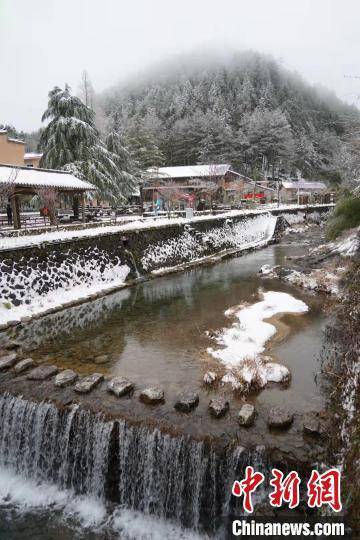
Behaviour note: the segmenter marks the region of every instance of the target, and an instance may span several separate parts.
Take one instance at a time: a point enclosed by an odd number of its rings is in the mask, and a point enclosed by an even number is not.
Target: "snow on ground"
[[[302,225],[304,226],[299,225],[296,227],[289,227],[284,231],[285,235],[291,234],[292,233],[299,234],[303,233],[309,229],[309,225]]]
[[[190,220],[183,218],[174,218],[168,219],[167,217],[155,218],[139,218],[121,225],[102,226],[77,230],[65,230],[64,226],[61,231],[55,229],[46,233],[22,236],[6,237],[0,238],[0,250],[5,249],[9,249],[40,244],[45,242],[67,240],[75,238],[90,237],[141,229],[162,227],[168,225],[183,225],[187,223],[193,223],[210,220],[237,217],[248,215],[264,214],[274,207],[266,206],[260,209],[234,210],[213,216],[209,215],[196,216]],[[282,210],[300,209],[305,209],[305,206],[291,205],[283,205],[275,208]],[[325,205],[318,205],[319,208]]]
[[[293,285],[298,286],[304,289],[332,294],[339,294],[339,282],[346,269],[341,267],[342,268],[336,268],[331,271],[328,271],[324,269],[314,269],[308,274],[307,274],[294,270],[282,279]]]
[[[341,237],[336,241],[323,244],[311,250],[312,254],[330,253],[339,254],[344,257],[354,257],[360,250],[360,227],[347,231],[341,235]]]
[[[284,366],[273,362],[269,362],[267,357],[262,356],[267,342],[276,334],[276,327],[265,320],[281,313],[289,313],[300,314],[308,311],[308,306],[303,302],[286,293],[269,291],[262,294],[262,300],[250,306],[233,308],[226,311],[225,315],[237,318],[230,328],[225,328],[214,338],[220,349],[208,348],[209,353],[226,367],[227,373],[223,378],[223,382],[230,382],[235,387],[248,387],[253,386],[264,387],[267,382],[280,382],[290,378],[290,371]]]
[[[349,235],[336,242],[329,244],[329,246],[333,252],[335,252],[345,257],[352,257],[358,253],[360,249],[360,228],[358,228]]]
[[[325,268],[321,268],[313,269],[307,273],[293,269],[286,269],[283,272],[280,266],[272,267],[268,265],[263,265],[259,272],[262,277],[278,278],[293,285],[307,290],[329,294],[339,294],[340,290],[340,281],[347,270],[347,266],[340,266],[335,263],[333,263]]]

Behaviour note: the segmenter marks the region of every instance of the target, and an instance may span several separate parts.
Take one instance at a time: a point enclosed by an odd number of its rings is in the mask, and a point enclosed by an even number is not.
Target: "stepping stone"
[[[35,367],[35,363],[32,358],[27,358],[22,360],[15,365],[14,369],[17,374],[19,374],[25,371],[31,367]]]
[[[57,374],[55,378],[54,385],[61,388],[68,386],[74,383],[78,378],[78,374],[72,370],[71,369],[67,369]]]
[[[284,429],[288,428],[293,423],[294,415],[288,411],[279,407],[274,407],[269,410],[267,423],[270,428],[275,428]]]
[[[324,422],[317,413],[312,412],[305,414],[303,422],[303,432],[314,437],[321,437],[326,435],[326,426]]]
[[[184,412],[189,412],[196,407],[199,403],[199,397],[197,393],[192,392],[188,392],[180,395],[175,403],[174,408],[179,411]]]
[[[255,408],[252,404],[248,403],[244,403],[241,407],[238,414],[238,422],[241,426],[248,427],[252,426],[255,422],[256,412]]]
[[[222,397],[218,397],[211,400],[209,404],[209,410],[211,415],[217,418],[224,416],[229,409],[229,403],[226,399]]]
[[[164,391],[160,388],[152,387],[143,390],[140,395],[139,398],[141,401],[147,404],[156,404],[164,402]]]
[[[204,384],[212,386],[216,381],[217,379],[217,374],[214,372],[209,371],[205,373],[203,380]]]
[[[8,327],[14,327],[20,324],[20,320],[11,320],[6,323],[7,328]]]
[[[108,363],[110,360],[109,356],[107,355],[100,355],[96,357],[95,356],[94,363],[99,365]]]
[[[107,386],[107,390],[111,393],[118,397],[121,397],[128,394],[134,388],[134,384],[130,381],[127,379],[123,377],[117,377],[110,380]]]
[[[78,382],[76,384],[74,390],[79,393],[86,393],[84,394],[91,392],[99,383],[103,381],[104,377],[102,374],[98,373],[93,373],[92,375],[86,376]]]
[[[10,341],[5,347],[5,349],[9,351],[14,350],[20,348],[21,345],[18,343],[14,341]]]
[[[17,357],[16,353],[13,353],[0,357],[0,370],[2,370],[7,369],[11,367],[16,363]]]
[[[42,365],[38,367],[30,371],[31,372],[27,375],[27,379],[37,381],[43,381],[47,379],[56,374],[59,370],[56,366],[52,365]]]

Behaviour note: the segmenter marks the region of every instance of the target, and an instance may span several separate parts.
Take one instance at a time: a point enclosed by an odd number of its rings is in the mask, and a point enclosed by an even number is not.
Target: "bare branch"
[[[49,217],[51,225],[57,225],[58,221],[56,215],[56,204],[58,196],[56,189],[49,187],[41,188],[36,191],[36,193],[40,200],[40,202],[43,206],[43,215]]]
[[[15,167],[13,167],[6,182],[2,183],[0,183],[0,207],[5,207],[7,203],[13,194],[14,194],[15,184],[16,179],[19,173],[19,169]]]

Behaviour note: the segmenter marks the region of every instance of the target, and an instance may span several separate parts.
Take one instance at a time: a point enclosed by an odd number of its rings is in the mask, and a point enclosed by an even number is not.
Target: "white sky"
[[[18,129],[31,130],[40,127],[42,113],[46,106],[48,92],[53,86],[68,83],[77,91],[82,71],[87,69],[96,91],[100,91],[164,58],[178,53],[214,47],[222,49],[252,49],[272,54],[291,70],[296,70],[311,83],[320,83],[336,91],[339,97],[360,105],[360,79],[346,79],[344,75],[360,75],[360,0],[110,0],[0,0],[0,122],[13,124]]]

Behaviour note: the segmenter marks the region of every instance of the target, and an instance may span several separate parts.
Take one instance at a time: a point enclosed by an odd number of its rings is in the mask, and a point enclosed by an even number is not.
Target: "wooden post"
[[[255,199],[256,191],[257,183],[255,180],[254,184],[253,193],[253,203],[255,206]]]
[[[143,186],[141,183],[139,187],[140,199],[140,207],[141,215],[143,215],[144,211],[144,199]]]
[[[16,195],[12,195],[11,198],[11,204],[12,208],[13,216],[14,229],[19,229],[21,228],[21,224],[19,206],[18,196]]]
[[[82,217],[82,221],[85,222],[85,194],[86,193],[82,192],[81,199],[81,203]]]

